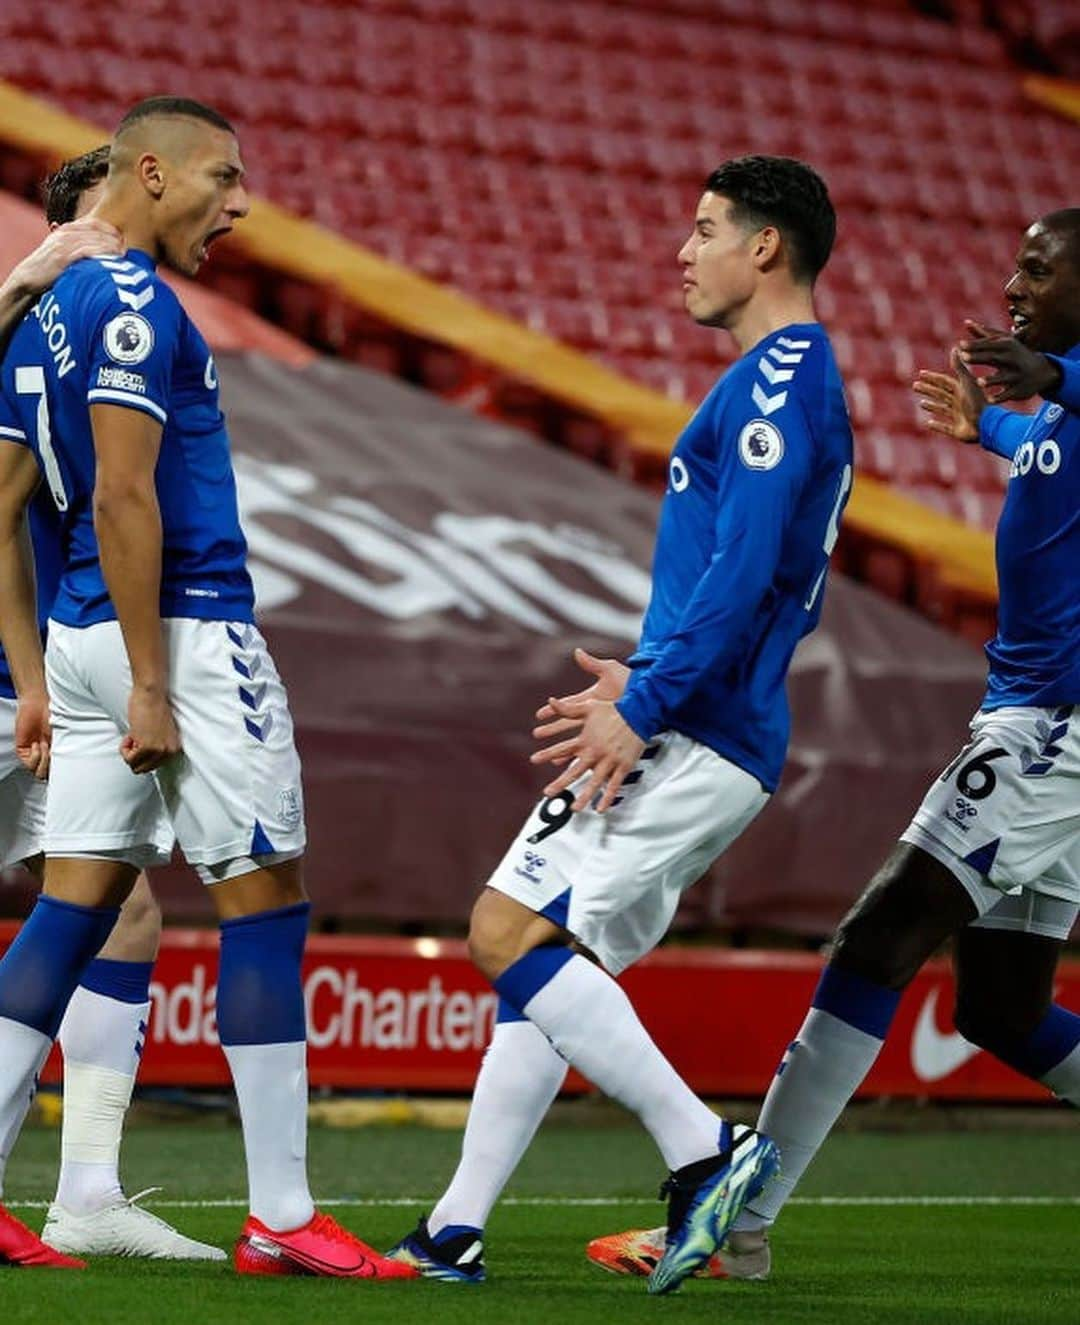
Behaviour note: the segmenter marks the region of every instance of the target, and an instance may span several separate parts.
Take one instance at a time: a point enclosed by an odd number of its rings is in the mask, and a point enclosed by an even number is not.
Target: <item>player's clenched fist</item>
[[[34,693],[29,692],[19,695],[14,732],[16,753],[22,764],[39,780],[47,780],[51,747],[51,730],[47,695],[43,691]]]
[[[140,774],[153,771],[181,750],[180,736],[166,695],[162,691],[136,687],[132,689],[128,706],[129,732],[122,740],[120,748],[122,756],[134,773]]]

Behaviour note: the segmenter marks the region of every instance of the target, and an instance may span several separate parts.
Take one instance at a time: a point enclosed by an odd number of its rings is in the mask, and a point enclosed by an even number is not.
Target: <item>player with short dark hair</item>
[[[756,230],[766,225],[775,225],[783,237],[792,273],[797,280],[813,283],[827,262],[835,242],[836,217],[824,180],[802,162],[792,158],[752,155],[729,160],[711,174],[706,183],[706,190],[731,202],[730,220],[745,229]]]
[[[1080,1016],[1053,1002],[1054,970],[1080,908],[1080,520],[1080,207],[1044,215],[1025,232],[1005,295],[1012,322],[1011,335],[969,321],[966,338],[953,352],[952,373],[921,372],[915,385],[931,429],[958,441],[981,446],[1011,462],[1010,481],[996,536],[999,601],[997,636],[985,647],[990,667],[986,694],[971,726],[971,740],[934,783],[891,856],[839,927],[808,1016],[787,1049],[757,1121],[783,1147],[784,1171],[739,1217],[728,1269],[741,1277],[766,1278],[771,1267],[767,1230],[878,1055],[904,987],[947,939],[954,939],[957,980],[956,1027],[962,1035],[1073,1104],[1080,1105]],[[643,1274],[664,1238],[655,1231],[599,1240],[589,1252],[609,1268]],[[1035,415],[1016,414],[1002,405],[1037,397],[1043,402]],[[988,365],[990,372],[975,377],[970,365]]]
[[[772,1140],[717,1119],[678,1076],[644,1029],[614,977],[653,947],[668,928],[682,893],[761,811],[778,782],[790,731],[784,679],[796,644],[818,624],[828,562],[852,479],[852,434],[831,346],[813,311],[813,277],[828,255],[834,223],[824,184],[807,165],[784,158],[755,157],[729,162],[709,178],[680,257],[686,310],[700,325],[728,330],[743,355],[715,386],[674,446],[657,538],[651,600],[630,665],[576,655],[596,683],[577,695],[552,700],[539,713],[538,739],[556,738],[533,759],[562,765],[475,905],[470,931],[471,956],[500,994],[498,1023],[476,1086],[459,1169],[430,1216],[391,1253],[436,1279],[482,1279],[482,1234],[487,1215],[572,1065],[642,1119],[670,1168],[668,1245],[650,1280],[650,1292],[668,1292],[710,1257],[745,1200],[763,1187],[777,1164]]]
[[[24,1099],[75,986],[110,931],[140,869],[167,862],[174,836],[216,903],[222,934],[216,1013],[219,1036],[236,1085],[248,1165],[250,1211],[234,1255],[239,1272],[365,1278],[412,1277],[314,1209],[306,1176],[306,1024],[300,970],[309,910],[301,870],[305,839],[300,770],[284,688],[253,618],[253,595],[214,363],[208,347],[157,270],[158,262],[194,276],[213,242],[248,213],[238,141],[217,113],[186,100],[153,98],[127,113],[111,144],[107,182],[94,214],[121,232],[123,254],[76,263],[36,303],[15,333],[1,373],[7,435],[16,442],[6,484],[26,506],[43,476],[61,522],[65,556],[45,651],[50,715],[26,715],[24,743],[47,741],[51,716],[52,758],[44,837],[45,886],[36,906],[0,965],[0,1136],[14,1139]],[[11,527],[0,540],[0,627],[13,672],[41,671],[40,645],[20,530]]]
[[[168,95],[159,95],[146,98],[135,104],[124,114],[117,127],[115,138],[120,140],[134,127],[148,121],[167,119],[193,121],[207,125],[235,138],[236,132],[232,124],[214,108],[191,98]]]
[[[98,186],[103,185],[108,173],[110,145],[105,144],[65,162],[53,173],[47,177],[42,186],[42,195],[46,218],[50,226],[68,223],[74,220],[96,202]]]

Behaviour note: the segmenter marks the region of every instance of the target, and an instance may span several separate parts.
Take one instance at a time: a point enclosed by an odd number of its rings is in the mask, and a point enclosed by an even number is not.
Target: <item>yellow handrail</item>
[[[281,272],[340,291],[348,300],[405,331],[451,346],[534,386],[553,398],[604,422],[634,447],[655,454],[665,454],[692,413],[691,407],[640,385],[562,343],[537,332],[313,222],[308,221],[258,197],[232,242],[251,258]],[[988,534],[948,517],[870,477],[859,476],[844,522],[848,528],[901,550],[915,560],[936,563],[943,583],[981,598],[996,598],[992,540]],[[105,133],[8,83],[0,82],[0,141],[56,162],[98,146]]]

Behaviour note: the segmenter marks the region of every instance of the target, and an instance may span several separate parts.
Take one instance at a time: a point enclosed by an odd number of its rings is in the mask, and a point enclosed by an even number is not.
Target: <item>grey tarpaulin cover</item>
[[[379,374],[325,360],[296,370],[257,356],[222,355],[219,366],[265,633],[288,687],[304,763],[309,837],[308,881],[318,915],[424,926],[464,920],[472,897],[514,833],[543,779],[527,762],[533,710],[550,693],[579,685],[569,658],[573,646],[626,655],[646,600],[657,499],[597,467],[505,427],[493,425]],[[913,614],[835,575],[828,586],[823,625],[797,653],[790,685],[795,731],[782,788],[760,819],[687,899],[683,922],[771,926],[812,934],[827,932],[906,823],[928,782],[956,752],[981,692],[983,665],[978,652]],[[193,874],[174,867],[158,876],[164,905],[174,918],[208,914]]]

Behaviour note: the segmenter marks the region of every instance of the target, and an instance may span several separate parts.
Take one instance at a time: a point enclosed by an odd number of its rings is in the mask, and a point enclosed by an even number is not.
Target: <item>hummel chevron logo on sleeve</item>
[[[153,300],[155,293],[152,285],[137,294],[123,289],[117,289],[117,296],[121,302],[137,311],[141,310],[144,306]]]
[[[107,270],[117,288],[117,295],[121,302],[138,312],[155,297],[152,284],[137,294],[121,287],[134,287],[149,279],[150,273],[127,260],[105,259],[98,259],[102,267]]]
[[[813,346],[810,340],[797,340],[778,335],[775,345],[770,347],[757,361],[757,369],[769,388],[791,381],[795,375],[795,366],[801,363],[804,357],[804,352]],[[755,383],[751,391],[752,400],[763,415],[767,416],[783,407],[787,399],[787,390],[782,390],[770,395],[759,381]]]
[[[787,391],[782,391],[775,395],[771,396],[766,395],[759,383],[755,383],[751,392],[752,400],[765,417],[783,406],[787,398]]]
[[[118,272],[114,272],[110,273],[114,282],[119,286],[132,287],[140,284],[148,279],[149,273],[142,269],[135,269],[137,270],[129,274],[122,274]]]
[[[758,369],[770,385],[790,381],[794,376],[794,369],[775,368],[766,356],[759,359]]]

